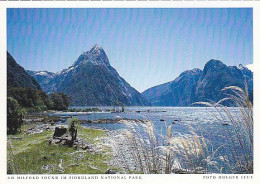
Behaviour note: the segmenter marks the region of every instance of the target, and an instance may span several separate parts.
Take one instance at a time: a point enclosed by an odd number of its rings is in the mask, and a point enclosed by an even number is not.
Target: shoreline
[[[111,158],[111,152],[108,147],[107,147],[101,143],[102,137],[107,136],[108,130],[103,130],[94,128],[90,128],[82,126],[78,126],[78,135],[79,147],[76,148],[65,145],[49,145],[50,138],[51,140],[56,127],[62,127],[67,128],[67,125],[56,123],[52,124],[48,122],[37,121],[26,121],[21,128],[21,132],[15,135],[8,135],[7,139],[8,149],[8,174],[31,174],[35,173],[40,174],[72,174],[70,173],[79,174],[105,174],[106,171],[112,167],[107,164]],[[62,163],[62,172],[59,167]],[[81,147],[81,144],[87,146]]]

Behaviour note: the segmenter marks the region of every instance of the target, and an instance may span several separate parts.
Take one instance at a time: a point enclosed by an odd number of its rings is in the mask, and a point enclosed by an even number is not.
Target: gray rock
[[[111,169],[107,169],[105,173],[106,174],[116,174],[116,170]]]

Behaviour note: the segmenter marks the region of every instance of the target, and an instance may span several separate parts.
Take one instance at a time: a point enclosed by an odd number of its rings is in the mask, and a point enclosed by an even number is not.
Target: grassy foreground
[[[100,150],[95,150],[96,148],[84,150],[80,148],[75,149],[67,146],[61,145],[49,145],[49,140],[53,134],[53,130],[44,130],[40,133],[31,134],[27,134],[26,131],[35,125],[35,123],[28,123],[23,125],[20,133],[15,135],[9,135],[7,147],[8,153],[7,157],[8,161],[8,174],[78,174],[100,174],[105,173],[109,166],[107,162],[110,158],[110,149],[103,146]],[[98,137],[99,138],[106,135],[106,131],[91,129],[80,126],[78,130],[78,138],[84,140],[88,145],[92,145],[91,147],[99,143]]]

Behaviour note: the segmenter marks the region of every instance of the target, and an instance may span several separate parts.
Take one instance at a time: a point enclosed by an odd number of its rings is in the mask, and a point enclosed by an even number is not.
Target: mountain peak
[[[212,59],[208,61],[205,65],[203,71],[203,75],[204,75],[209,72],[223,70],[225,68],[226,68],[228,67],[219,60]]]
[[[73,65],[68,68],[63,70],[55,75],[55,77],[46,79],[43,75],[39,76],[33,76],[39,81],[40,81],[45,91],[49,93],[55,91],[62,92],[70,96],[72,105],[87,105],[92,106],[103,105],[107,106],[110,105],[114,105],[115,101],[118,101],[125,105],[134,105],[138,106],[143,105],[149,105],[149,102],[135,89],[128,84],[117,72],[109,63],[108,57],[105,52],[100,46],[96,44],[88,51],[82,53],[74,63]],[[45,74],[44,72],[41,74]]]
[[[103,50],[103,49],[100,45],[96,44],[94,44],[90,50],[90,52],[93,51]]]
[[[205,66],[207,65],[211,65],[216,66],[225,65],[219,60],[212,59],[208,61]]]
[[[90,54],[94,55],[96,57],[103,56],[101,55],[106,56],[106,54],[102,47],[100,45],[96,44],[95,43],[92,47],[87,53]]]
[[[239,63],[238,68],[244,68],[244,67],[241,63],[240,65]]]
[[[240,64],[236,67],[239,68],[241,70],[250,70],[251,71],[248,67],[241,64]]]
[[[75,62],[73,65],[74,67],[82,63],[82,64],[90,62],[96,65],[101,65],[106,67],[111,65],[110,64],[108,58],[105,52],[101,46],[97,44],[94,44],[89,51],[85,52],[83,52]]]
[[[92,62],[96,64],[101,65],[110,66],[108,58],[105,52],[101,46],[97,44],[96,44],[89,50],[91,51],[86,52],[86,54],[90,60]]]

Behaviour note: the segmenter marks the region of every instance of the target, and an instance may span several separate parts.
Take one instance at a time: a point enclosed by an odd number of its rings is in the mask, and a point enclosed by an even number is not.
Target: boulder
[[[67,128],[63,127],[55,127],[55,131],[54,132],[53,137],[60,137],[64,135],[67,131]]]
[[[55,127],[54,133],[52,139],[49,140],[49,145],[66,145],[75,149],[77,149],[78,145],[78,141],[76,137],[77,135],[77,131],[72,132],[71,130],[69,131],[67,131],[67,128],[63,127]]]
[[[111,169],[107,169],[105,173],[106,174],[116,174],[116,170]]]

